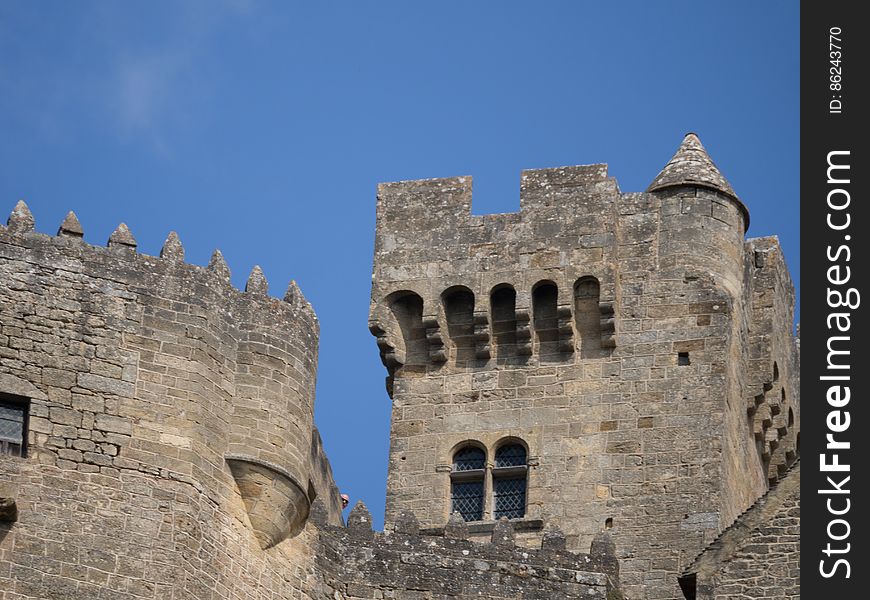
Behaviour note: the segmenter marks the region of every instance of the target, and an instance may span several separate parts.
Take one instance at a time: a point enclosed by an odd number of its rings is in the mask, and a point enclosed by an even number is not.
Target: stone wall
[[[337,493],[312,420],[317,352],[318,324],[310,306],[292,285],[285,302],[268,296],[260,270],[253,273],[245,293],[231,288],[227,266],[218,252],[207,269],[184,263],[181,242],[171,233],[159,258],[136,253],[134,236],[122,225],[103,249],[85,243],[74,214],[67,218],[56,237],[36,233],[27,207],[19,203],[0,237],[0,392],[30,402],[27,457],[0,456],[1,495],[15,499],[17,522],[0,524],[0,596],[5,600],[29,598],[307,598],[312,578],[314,528],[306,522],[311,500],[320,497],[331,523],[341,523]]]
[[[798,340],[793,334],[794,289],[776,237],[747,240],[745,247],[745,283],[742,301],[737,305],[732,323],[731,350],[732,359],[728,366],[728,377],[737,384],[731,387],[726,406],[726,437],[724,445],[723,468],[726,478],[731,484],[723,510],[723,523],[729,523],[758,497],[758,489],[776,481],[797,458],[800,426],[799,371],[800,366]]]
[[[800,464],[796,463],[792,469],[703,552],[680,579],[687,600],[726,600],[734,598],[772,599],[783,600],[800,598]]]
[[[722,177],[659,177],[647,193],[622,193],[603,164],[523,172],[520,213],[472,216],[470,177],[394,183],[380,185],[370,327],[387,370],[393,406],[386,523],[411,510],[426,529],[443,526],[452,511],[453,453],[469,444],[486,452],[483,521],[493,520],[494,453],[505,441],[520,440],[528,450],[525,520],[556,525],[565,531],[570,549],[587,550],[595,535],[607,527],[618,549],[623,587],[631,598],[678,598],[677,576],[718,532],[768,488],[767,459],[784,432],[779,421],[755,416],[756,372],[781,362],[776,393],[789,389],[796,406],[796,361],[790,321],[794,295],[774,242],[746,243],[747,211]],[[669,166],[687,164],[715,170],[695,137],[689,135]],[[755,247],[774,257],[765,268],[755,268]],[[521,544],[537,546],[541,535],[528,527]]]
[[[543,549],[533,550],[516,546],[511,524],[506,519],[497,524],[490,540],[483,544],[467,541],[467,527],[462,520],[451,522],[441,536],[421,535],[415,516],[404,512],[389,532],[372,532],[370,516],[364,505],[358,504],[349,516],[347,528],[324,527],[317,553],[319,567],[324,575],[324,595],[330,599],[351,600],[394,598],[411,600],[437,598],[441,600],[471,598],[484,600],[519,599],[620,599],[618,567],[609,538],[604,534],[598,538],[591,554],[576,554],[564,551],[564,537],[558,532],[550,531]]]

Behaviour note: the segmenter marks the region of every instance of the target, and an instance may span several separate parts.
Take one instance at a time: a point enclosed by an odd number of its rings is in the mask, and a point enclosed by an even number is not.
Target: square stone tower
[[[562,529],[571,549],[587,551],[596,533],[608,528],[616,545],[624,589],[630,598],[681,598],[676,576],[795,460],[799,436],[798,352],[793,330],[794,291],[776,238],[743,239],[750,215],[694,134],[687,134],[675,155],[644,193],[622,193],[604,164],[528,171],[522,173],[520,213],[471,215],[471,177],[389,183],[379,186],[370,329],[376,337],[393,403],[386,517],[387,528],[406,509],[434,534],[457,511],[468,523],[471,534],[487,538],[497,518],[510,518],[522,543],[536,547],[549,527]]]

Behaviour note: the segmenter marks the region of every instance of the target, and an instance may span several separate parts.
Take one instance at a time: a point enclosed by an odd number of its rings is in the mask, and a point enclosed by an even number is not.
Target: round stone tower
[[[655,194],[661,201],[661,228],[659,242],[660,269],[688,271],[694,268],[713,275],[713,284],[728,291],[732,299],[741,296],[743,286],[743,271],[744,235],[749,225],[749,212],[707,153],[696,134],[688,132],[675,154],[649,186],[646,192]]]

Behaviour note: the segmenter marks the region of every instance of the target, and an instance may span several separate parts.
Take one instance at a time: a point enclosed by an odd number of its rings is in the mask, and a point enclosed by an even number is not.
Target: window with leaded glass
[[[494,508],[493,515],[495,520],[505,517],[511,519],[523,517],[525,513],[526,495],[526,476],[515,478],[493,478],[493,488]]]
[[[458,450],[454,456],[453,471],[457,472],[461,471],[480,470],[484,469],[486,457],[484,451],[478,447],[468,446]]]
[[[459,512],[462,517],[465,521],[477,521],[482,520],[483,516],[484,498],[484,482],[483,479],[475,481],[452,481],[452,512]]]
[[[28,404],[27,399],[4,395],[0,395],[0,454],[26,457],[26,447]]]
[[[492,471],[493,485],[493,518],[497,520],[504,516],[510,519],[519,518],[525,516],[527,480],[527,452],[523,445],[516,443],[508,443],[499,447],[495,456],[495,465]]]
[[[496,453],[495,468],[510,467],[525,466],[527,462],[526,459],[526,449],[520,444],[507,444],[500,447]]]
[[[481,448],[474,446],[465,446],[454,453],[451,475],[451,513],[459,512],[465,521],[478,521],[483,519],[484,503],[484,490],[486,459],[486,454]]]

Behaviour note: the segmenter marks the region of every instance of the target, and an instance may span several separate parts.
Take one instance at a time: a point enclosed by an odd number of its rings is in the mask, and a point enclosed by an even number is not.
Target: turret
[[[749,212],[707,153],[696,133],[687,133],[674,155],[646,190],[661,200],[661,226],[659,243],[660,269],[674,274],[679,279],[688,270],[696,270],[713,276],[715,285],[726,289],[733,299],[741,294],[743,282],[743,236],[749,225]]]
[[[312,309],[293,282],[283,301],[268,295],[268,283],[260,267],[254,267],[243,292],[232,287],[228,265],[218,250],[206,268],[185,263],[183,243],[175,232],[169,233],[158,257],[140,254],[134,234],[123,222],[112,232],[104,248],[85,243],[83,226],[70,210],[54,238],[34,231],[34,217],[23,200],[15,206],[5,228],[0,229],[0,244],[6,252],[56,273],[39,284],[46,289],[45,313],[74,314],[101,324],[88,329],[85,337],[99,348],[91,361],[69,361],[65,374],[45,381],[49,390],[55,379],[94,400],[71,411],[65,420],[86,430],[85,452],[58,452],[46,435],[53,427],[39,419],[59,412],[54,405],[42,406],[33,394],[28,394],[34,410],[34,436],[30,451],[40,462],[83,471],[104,468],[157,472],[148,461],[159,455],[161,468],[204,486],[215,496],[238,492],[238,507],[244,509],[253,536],[264,550],[298,534],[305,525],[318,486],[333,516],[339,513],[323,465],[311,465],[320,443],[312,425],[319,325]],[[13,286],[0,286],[5,305],[14,306],[21,292]],[[80,340],[77,321],[71,332],[59,326],[60,335]],[[4,327],[12,327],[17,315],[4,311]]]
[[[730,184],[721,173],[711,159],[695,133],[687,133],[675,154],[656,177],[647,189],[647,193],[677,187],[687,187],[704,188],[718,192],[731,199],[738,207],[744,218],[744,230],[748,229],[749,223],[749,215],[748,210],[739,199],[733,190]]]

